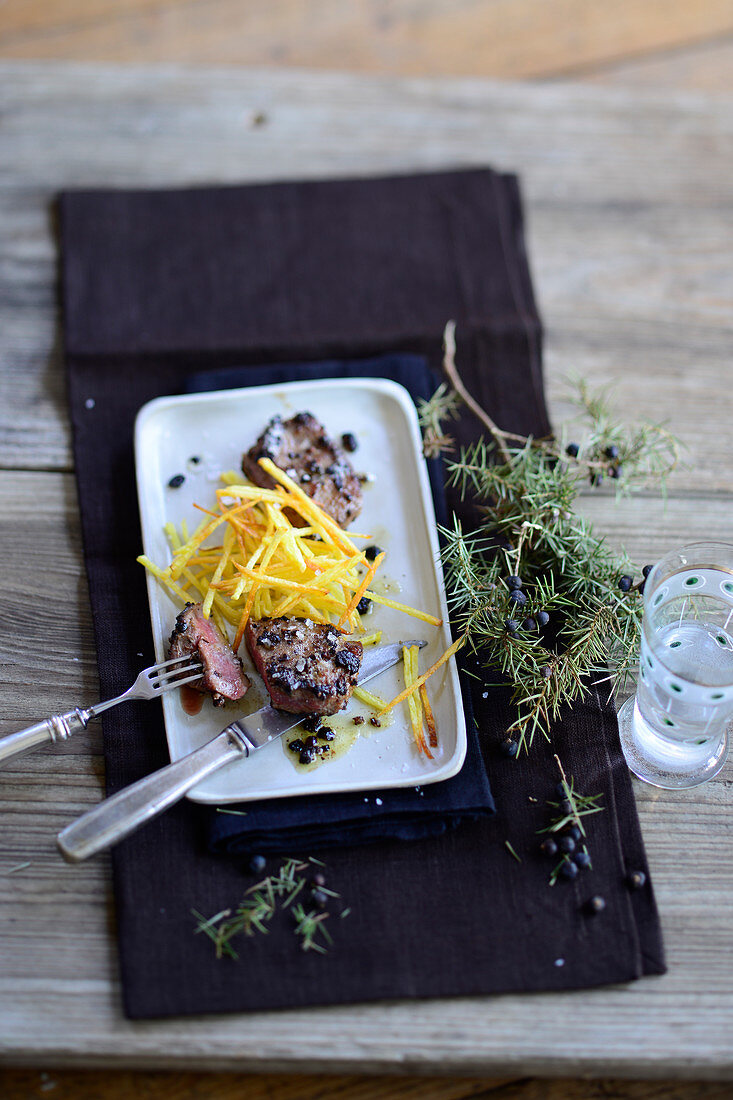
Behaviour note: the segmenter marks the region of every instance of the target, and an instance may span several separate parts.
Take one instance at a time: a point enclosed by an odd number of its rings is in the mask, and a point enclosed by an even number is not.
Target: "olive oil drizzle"
[[[283,739],[283,749],[297,771],[308,773],[325,764],[342,757],[351,750],[361,736],[369,736],[381,728],[385,728],[391,725],[394,716],[390,713],[383,718],[367,707],[360,707],[351,705],[347,712],[325,717],[322,723],[333,732],[333,740],[329,742],[319,738],[317,743],[322,751],[316,753],[311,763],[300,763],[300,753],[289,747],[295,741],[304,741],[313,734],[301,725],[288,732]],[[354,717],[364,718],[362,723],[354,723]],[[371,718],[377,719],[378,725],[372,723]]]

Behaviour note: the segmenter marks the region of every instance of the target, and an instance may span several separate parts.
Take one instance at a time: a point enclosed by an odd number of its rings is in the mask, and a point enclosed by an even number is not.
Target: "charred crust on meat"
[[[363,651],[361,643],[344,639],[340,632],[328,625],[286,617],[248,622],[245,632],[246,643],[255,665],[262,676],[272,700],[272,705],[292,712],[314,716],[335,713],[343,708],[357,682]]]
[[[194,606],[193,602],[189,601],[184,606],[184,607],[177,617],[169,639],[169,645],[173,644],[174,640],[177,635],[184,634],[187,632],[187,624],[184,613]]]
[[[317,419],[310,412],[300,412],[285,422],[280,415],[273,417],[252,448],[242,457],[242,471],[256,484],[269,489],[276,483],[258,464],[259,459],[266,456],[287,473],[328,514],[342,526],[352,521],[361,509],[361,487],[358,475],[354,471],[344,450],[332,440]],[[291,509],[294,522],[303,522],[296,511]]]
[[[349,649],[345,648],[336,652],[334,658],[335,663],[346,670],[351,676],[357,676],[361,663],[360,657]]]

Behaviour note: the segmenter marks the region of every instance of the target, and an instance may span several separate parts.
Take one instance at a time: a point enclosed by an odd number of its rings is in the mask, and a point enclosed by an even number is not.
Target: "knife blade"
[[[304,715],[291,714],[268,705],[254,713],[234,721],[203,746],[108,798],[70,824],[57,835],[57,843],[63,857],[70,862],[80,862],[113,845],[181,799],[193,786],[231,761],[245,757],[275,741],[303,720]],[[361,665],[358,684],[362,685],[401,661],[403,646],[426,646],[425,640],[408,640],[365,650]]]

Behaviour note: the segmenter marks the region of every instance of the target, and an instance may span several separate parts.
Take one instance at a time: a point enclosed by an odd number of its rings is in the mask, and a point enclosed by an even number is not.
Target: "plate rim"
[[[368,376],[353,378],[307,379],[190,393],[163,395],[146,402],[136,413],[134,432],[134,459],[143,550],[147,554],[148,531],[143,499],[145,479],[143,465],[144,436],[156,417],[176,407],[215,403],[223,398],[240,399],[253,393],[265,398],[268,394],[295,393],[299,390],[367,389],[393,399],[400,407],[409,430],[420,489],[421,504],[430,542],[430,557],[444,624],[442,629],[450,633],[443,569],[440,558],[436,516],[427,468],[422,451],[422,440],[415,405],[408,390],[395,380]],[[456,727],[456,743],[452,755],[439,767],[420,776],[386,778],[377,783],[373,779],[347,786],[330,782],[310,782],[306,788],[292,786],[253,796],[246,794],[224,796],[197,792],[197,786],[187,792],[186,798],[199,804],[218,806],[243,802],[331,794],[344,794],[422,786],[445,781],[456,775],[464,765],[467,749],[467,734],[461,687],[454,655],[449,661],[447,670],[455,705],[452,709]],[[157,659],[163,659],[163,639],[157,637],[154,601],[159,590],[159,582],[146,570],[149,615]],[[171,760],[183,758],[173,756],[164,695],[163,716],[167,749]]]

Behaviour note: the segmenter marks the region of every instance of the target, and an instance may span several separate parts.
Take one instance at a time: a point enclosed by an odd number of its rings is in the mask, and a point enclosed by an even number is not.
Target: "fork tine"
[[[156,690],[161,693],[168,691],[201,679],[201,669],[191,675],[182,679],[169,679],[156,685]]]
[[[194,678],[202,676],[203,668],[199,661],[190,661],[179,667],[166,669],[148,676],[148,680],[155,690],[159,690],[165,685],[178,685],[182,682],[181,677],[194,673]]]
[[[178,663],[182,662],[187,662],[191,660],[191,654],[186,654],[177,657],[171,658],[165,661],[156,664],[150,667],[147,671],[150,675],[152,675]]]

